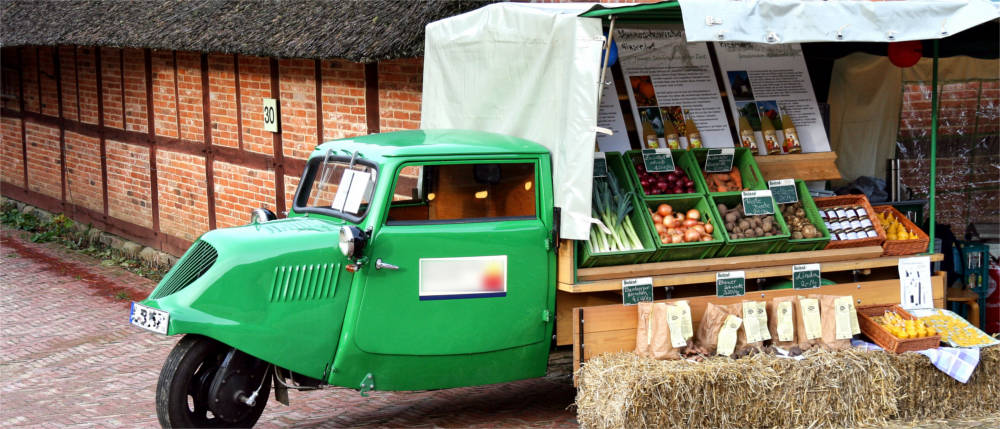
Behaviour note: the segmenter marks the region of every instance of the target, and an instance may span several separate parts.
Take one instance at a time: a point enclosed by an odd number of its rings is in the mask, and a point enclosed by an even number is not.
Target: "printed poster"
[[[598,114],[597,123],[599,127],[611,130],[613,134],[609,135],[599,132],[597,134],[597,142],[599,151],[604,152],[619,152],[623,153],[631,149],[626,127],[621,108],[615,83],[608,69],[606,76],[608,83],[604,87]]]
[[[706,43],[686,43],[682,24],[670,25],[659,25],[654,28],[618,28],[615,32],[615,39],[618,49],[619,60],[625,79],[640,142],[643,148],[672,147],[671,135],[676,135],[680,148],[689,148],[688,127],[692,124],[700,134],[702,147],[733,147],[733,141]]]
[[[721,73],[735,121],[732,126],[739,130],[739,116],[745,117],[754,131],[761,154],[766,152],[761,130],[763,121],[770,121],[776,131],[779,143],[785,152],[787,146],[782,115],[788,115],[794,125],[803,152],[825,152],[831,150],[801,49],[799,44],[770,45],[740,42],[716,42],[715,46]]]

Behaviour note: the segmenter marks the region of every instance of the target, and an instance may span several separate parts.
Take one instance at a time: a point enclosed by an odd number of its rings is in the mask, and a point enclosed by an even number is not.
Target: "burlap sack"
[[[771,344],[786,350],[797,345],[796,338],[794,332],[798,332],[795,328],[795,310],[797,297],[793,296],[786,296],[773,298],[767,305],[768,319],[768,325],[771,337]],[[793,329],[793,338],[789,341],[781,341],[779,336],[778,325],[778,312],[777,314],[778,305],[783,302],[787,302],[792,303],[791,310],[791,314]]]
[[[709,355],[715,355],[718,343],[718,336],[721,329],[722,328],[729,313],[720,306],[712,303],[708,303],[702,317],[701,321],[695,334],[695,343]]]
[[[651,357],[652,330],[651,330],[652,302],[639,302],[637,305],[637,314],[638,312],[636,335],[636,345],[635,352],[638,356],[645,357]]]
[[[808,339],[806,332],[802,306],[800,299],[808,297],[800,296],[794,297],[795,326],[795,333],[796,343],[802,351],[808,350],[812,346],[821,342],[820,338],[812,339]]]
[[[843,350],[851,347],[851,343],[850,338],[844,339],[836,339],[836,311],[835,300],[842,296],[810,294],[809,297],[818,299],[820,303],[822,334],[822,339],[821,343],[824,348],[832,350]]]

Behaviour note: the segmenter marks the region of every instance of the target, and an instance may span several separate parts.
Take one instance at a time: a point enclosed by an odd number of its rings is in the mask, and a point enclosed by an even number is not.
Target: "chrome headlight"
[[[343,255],[346,257],[354,259],[360,257],[365,241],[364,233],[355,226],[347,225],[341,227],[339,234],[339,247]]]
[[[268,209],[262,207],[251,210],[250,223],[253,224],[258,224],[267,222],[276,219],[276,215]]]

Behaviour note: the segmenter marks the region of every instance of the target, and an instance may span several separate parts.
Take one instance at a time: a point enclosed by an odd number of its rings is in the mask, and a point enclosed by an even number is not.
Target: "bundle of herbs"
[[[587,243],[590,253],[600,253],[619,252],[644,249],[643,245],[629,216],[634,209],[633,202],[633,195],[631,191],[624,191],[615,175],[609,170],[606,176],[594,178],[592,197],[593,201],[592,215],[600,223],[595,223],[591,226],[590,237]]]

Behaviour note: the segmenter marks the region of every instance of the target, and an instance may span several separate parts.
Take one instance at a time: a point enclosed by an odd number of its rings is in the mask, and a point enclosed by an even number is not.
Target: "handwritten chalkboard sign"
[[[724,297],[745,296],[745,271],[729,271],[727,272],[718,272],[716,275],[716,285],[717,297]]]
[[[622,296],[624,305],[634,305],[640,302],[653,302],[653,286],[651,277],[644,277],[642,278],[626,279],[622,281]]]
[[[811,289],[821,287],[821,275],[820,264],[804,264],[802,265],[793,265],[793,289]]]
[[[608,167],[606,158],[605,153],[601,152],[596,152],[594,156],[594,160],[593,177],[607,177]]]
[[[670,149],[642,149],[642,155],[645,168],[648,172],[671,172],[675,171],[675,165],[672,157],[672,153]]]
[[[793,203],[798,202],[797,191],[796,185],[794,179],[783,179],[779,180],[768,180],[768,187],[771,192],[776,203],[780,204]]]
[[[771,191],[742,191],[742,201],[745,215],[750,216],[772,214],[774,213],[773,200]]]
[[[727,172],[731,171],[735,154],[735,148],[722,148],[720,149],[708,149],[705,162],[705,171],[710,173],[715,172]]]

